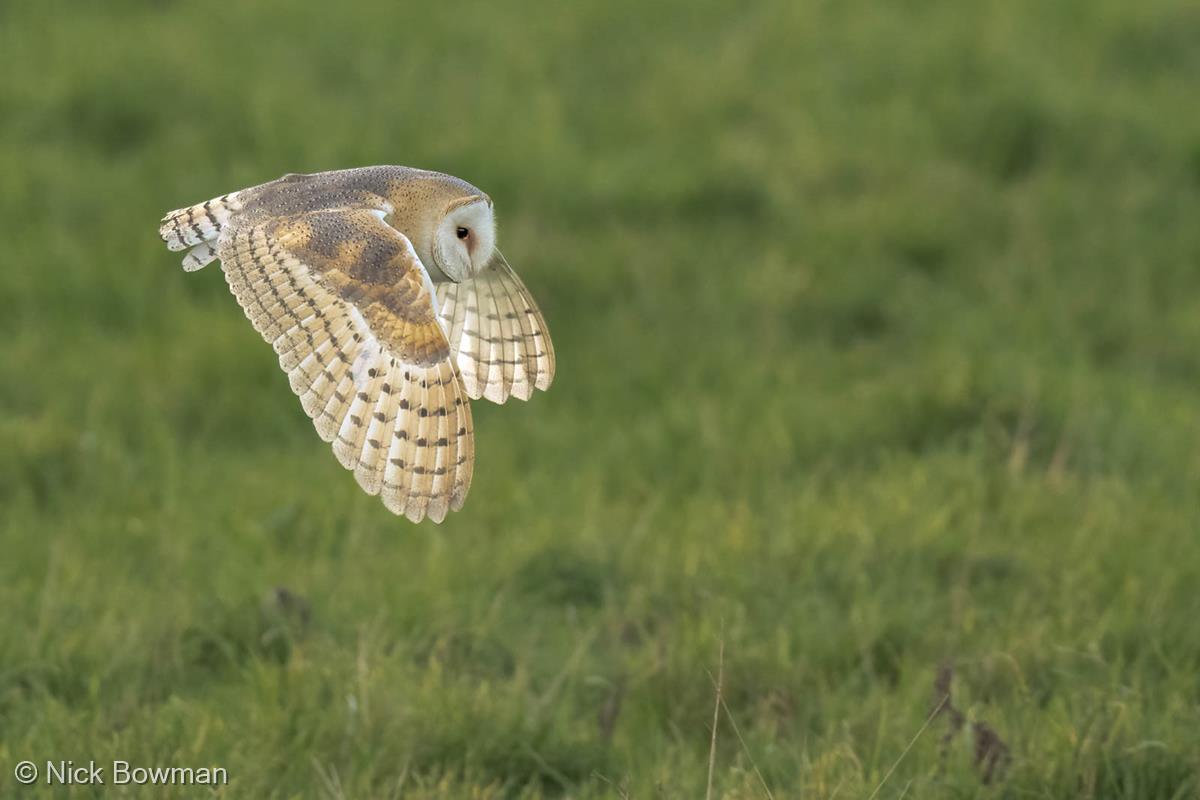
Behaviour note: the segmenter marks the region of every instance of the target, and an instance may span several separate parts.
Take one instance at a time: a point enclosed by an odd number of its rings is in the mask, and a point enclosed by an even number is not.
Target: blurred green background
[[[10,770],[22,758],[227,768],[222,797],[704,797],[718,669],[725,704],[712,761],[715,797],[1187,797],[1200,795],[1200,10],[1187,1],[801,2],[350,3],[0,2],[0,547],[0,794],[49,795],[15,786]],[[285,174],[380,163],[420,166],[464,176],[496,199],[504,250],[543,306],[560,356],[556,385],[527,404],[475,404],[478,462],[468,506],[439,527],[394,518],[335,462],[214,267],[188,276],[155,235],[164,211]],[[939,664],[952,667],[952,704],[970,723],[954,736],[948,712],[928,723]],[[983,748],[1001,763],[988,788],[973,761],[983,721],[1004,744]],[[113,786],[59,790],[53,796],[152,796]]]

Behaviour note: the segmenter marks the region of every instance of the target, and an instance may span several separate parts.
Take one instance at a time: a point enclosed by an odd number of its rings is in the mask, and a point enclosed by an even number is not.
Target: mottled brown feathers
[[[449,345],[433,311],[430,283],[409,241],[368,210],[311,212],[277,221],[268,226],[271,236],[318,277],[321,283],[358,309],[375,337],[396,357],[413,364],[427,366],[449,358]]]

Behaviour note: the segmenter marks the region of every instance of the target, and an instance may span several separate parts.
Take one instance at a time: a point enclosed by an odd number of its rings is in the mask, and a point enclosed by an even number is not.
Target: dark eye
[[[464,239],[468,237],[470,232],[469,229],[462,227],[458,227],[456,230],[457,237],[460,239]]]

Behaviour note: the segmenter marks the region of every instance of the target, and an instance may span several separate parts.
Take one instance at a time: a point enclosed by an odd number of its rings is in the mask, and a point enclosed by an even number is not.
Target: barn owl
[[[468,399],[529,399],[535,389],[547,390],[555,373],[555,357],[545,321],[532,296],[498,250],[492,198],[465,181],[445,174],[397,166],[381,166],[313,174],[294,174],[166,214],[158,231],[170,250],[184,251],[183,268],[192,272],[219,258],[229,287],[255,329],[272,344],[293,389],[318,432],[367,493],[381,496],[386,508],[417,523],[426,516],[438,522],[463,505],[471,483],[474,458],[473,427]]]

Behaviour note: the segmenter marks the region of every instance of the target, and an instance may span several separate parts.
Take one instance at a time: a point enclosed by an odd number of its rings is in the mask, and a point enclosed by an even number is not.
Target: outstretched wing
[[[444,331],[434,314],[432,282],[407,238],[381,220],[383,212],[359,208],[316,211],[275,218],[234,222],[222,231],[217,248],[229,286],[253,325],[274,348],[296,394],[323,439],[332,442],[336,456],[369,494],[379,494],[387,508],[416,522],[427,515],[437,522],[463,505],[472,477],[474,449],[470,408]]]
[[[527,401],[536,389],[547,390],[551,384],[555,370],[555,355],[545,321],[532,296],[498,250],[491,262],[473,279],[459,283],[437,283],[438,315],[443,322],[468,395],[474,399],[482,397],[497,403],[504,403],[510,395]]]

